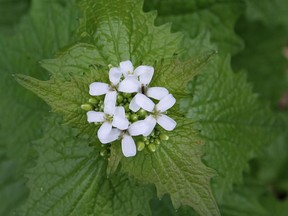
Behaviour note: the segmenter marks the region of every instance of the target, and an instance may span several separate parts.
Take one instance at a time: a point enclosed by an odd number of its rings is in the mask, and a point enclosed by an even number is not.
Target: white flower
[[[146,86],[151,82],[154,72],[154,68],[150,66],[147,66],[143,65],[139,66],[134,70],[132,63],[130,61],[120,62],[120,67],[122,66],[123,70],[122,68],[121,70],[125,78],[124,79],[119,85],[119,91],[123,92],[130,93],[140,92],[142,86]]]
[[[165,112],[175,104],[176,100],[171,94],[166,95],[165,97],[161,99],[157,105],[155,105],[153,101],[146,96],[142,94],[137,94],[135,97],[135,103],[140,107],[149,112],[152,114],[145,118],[145,122],[148,128],[146,132],[142,135],[146,136],[150,135],[157,123],[166,130],[171,131],[176,127],[176,122],[171,118],[166,115],[165,116]]]
[[[89,123],[94,122],[103,122],[97,133],[99,140],[104,144],[114,141],[119,137],[121,131],[119,130],[125,130],[127,129],[129,125],[129,121],[125,118],[125,111],[123,107],[114,107],[114,109],[104,104],[104,112],[100,112],[92,111],[87,112],[87,119]],[[113,114],[110,114],[111,110]],[[116,128],[111,128],[114,127]]]
[[[129,109],[133,111],[133,112],[137,112],[140,108],[140,107],[136,102],[136,96],[139,97],[137,95],[141,94],[145,96],[145,95],[151,98],[153,98],[159,100],[163,99],[163,98],[169,94],[169,92],[166,88],[162,87],[147,87],[144,93],[144,94],[141,92],[135,95],[131,101],[129,105]]]
[[[160,100],[170,93],[168,91],[166,88],[160,87],[148,87],[151,81],[154,74],[154,68],[150,66],[141,66],[137,67],[132,75],[128,74],[124,80],[120,83],[119,88],[120,89],[126,92],[132,93],[137,92],[140,94],[143,94],[155,99]],[[133,111],[133,112],[137,112],[140,108],[136,102],[135,101],[135,95],[129,105],[129,109]]]
[[[97,96],[105,94],[104,105],[106,104],[107,106],[106,108],[108,109],[109,107],[113,109],[116,105],[117,95],[117,87],[121,79],[122,73],[120,69],[115,67],[112,67],[109,71],[109,79],[111,83],[110,85],[106,83],[98,82],[93,82],[89,87],[89,94],[93,96]],[[107,114],[113,115],[112,110],[108,111],[107,109],[108,113]]]
[[[135,122],[129,126],[128,130],[124,133],[122,139],[121,143],[122,149],[122,153],[123,153],[125,157],[131,157],[136,155],[136,146],[133,138],[132,137],[132,136],[136,136],[143,135],[149,128],[148,129],[148,125],[144,120],[140,120],[140,121]]]

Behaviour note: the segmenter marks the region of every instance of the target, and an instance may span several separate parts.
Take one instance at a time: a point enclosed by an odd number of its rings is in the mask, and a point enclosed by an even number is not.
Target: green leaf
[[[47,102],[51,106],[53,111],[63,114],[66,123],[69,123],[76,126],[80,129],[81,134],[87,134],[92,137],[94,137],[97,131],[97,127],[92,124],[88,124],[87,120],[86,111],[81,109],[81,105],[87,102],[91,96],[89,94],[89,84],[93,82],[93,78],[94,74],[88,76],[88,73],[84,78],[78,77],[71,77],[72,80],[64,82],[58,79],[53,78],[47,81],[41,81],[31,77],[19,74],[15,75],[15,79],[24,87],[32,91]]]
[[[209,31],[211,34],[211,42],[217,45],[220,54],[229,52],[234,54],[244,47],[241,40],[234,32],[234,26],[239,16],[243,13],[245,4],[243,0],[217,0],[219,1],[211,0],[175,0],[162,1],[160,0],[145,0],[145,10],[157,9],[158,13],[158,17],[156,21],[157,24],[161,24],[169,22],[172,22],[172,31],[185,31],[193,40],[203,33]]]
[[[155,66],[155,74],[151,82],[151,86],[165,86],[173,95],[176,99],[180,101],[180,99],[187,97],[190,93],[188,89],[188,83],[206,66],[215,55],[215,51],[210,51],[202,54],[202,55],[198,54],[198,56],[193,59],[183,62],[178,60],[174,60],[166,62],[163,61]]]
[[[283,53],[288,39],[286,32],[288,32],[288,25],[286,29],[280,26],[266,25],[262,22],[258,21],[249,21],[247,19],[241,19],[237,26],[237,31],[245,41],[245,47],[244,51],[240,53],[232,59],[233,67],[238,70],[245,70],[247,73],[248,81],[253,83],[254,89],[259,95],[261,100],[268,101],[273,109],[282,108],[277,106],[281,97],[287,89],[288,77],[286,74],[288,60],[285,58]]]
[[[43,116],[47,114],[47,106],[43,103],[34,95],[30,92],[26,91],[16,83],[12,76],[13,73],[20,73],[43,78],[47,76],[39,66],[38,61],[44,58],[51,58],[52,54],[58,49],[71,41],[70,33],[75,26],[77,14],[78,13],[71,1],[68,7],[65,8],[56,1],[34,1],[29,14],[25,15],[20,23],[10,35],[0,35],[0,73],[1,77],[0,82],[1,89],[0,96],[1,103],[0,114],[1,121],[0,130],[0,147],[5,150],[5,158],[3,162],[3,174],[0,179],[0,184],[3,185],[1,196],[1,215],[8,215],[25,200],[27,193],[27,189],[23,182],[25,181],[21,175],[24,168],[31,166],[34,162],[34,157],[31,151],[31,141],[41,134],[41,121]],[[15,13],[10,11],[15,18],[17,17]],[[10,168],[10,173],[5,171]],[[7,184],[8,179],[12,184]],[[0,7],[1,9],[5,10],[5,7]],[[12,5],[11,0],[8,4]]]
[[[28,189],[24,186],[25,182],[25,180],[21,177],[19,173],[17,173],[17,166],[18,164],[6,157],[4,153],[0,152],[0,180],[1,178],[0,185],[0,203],[1,201],[0,210],[0,215],[10,215],[11,211],[11,209],[13,209],[20,204],[25,200],[28,194]]]
[[[223,216],[245,216],[249,215],[258,216],[266,216],[271,215],[264,207],[260,202],[260,198],[263,194],[264,190],[263,186],[259,184],[259,182],[254,179],[252,181],[250,180],[239,186],[235,187],[233,191],[226,195],[224,200],[223,201],[222,206],[220,203],[220,209]]]
[[[247,162],[258,154],[262,148],[268,145],[274,137],[274,133],[278,128],[278,123],[274,121],[270,112],[257,101],[257,97],[252,93],[250,85],[246,83],[246,77],[242,74],[234,74],[229,67],[229,63],[230,59],[215,58],[214,63],[206,67],[206,71],[202,73],[191,82],[190,86],[192,98],[183,103],[183,109],[187,110],[187,116],[191,118],[197,124],[200,134],[205,143],[205,155],[204,159],[209,167],[213,168],[218,172],[218,176],[214,180],[214,191],[218,201],[221,201],[223,194],[231,189],[233,183],[240,183],[242,179],[242,172],[248,168]]]
[[[267,197],[262,199],[264,200],[262,201],[263,205],[269,211],[270,215],[277,216],[286,216],[288,213],[288,201],[287,199],[283,201],[278,201],[280,200],[275,199],[275,197]]]
[[[2,33],[3,31],[9,33],[9,30],[10,32],[12,28],[11,27],[17,23],[18,23],[20,19],[28,10],[30,5],[28,4],[30,3],[29,0],[12,0],[14,1],[8,0],[0,0],[0,15],[1,13],[0,20],[0,32]]]
[[[70,33],[75,24],[74,20],[77,13],[73,8],[72,3],[69,8],[64,8],[56,2],[48,2],[46,1],[41,3],[37,1],[33,6],[29,15],[26,16],[18,27],[17,34],[12,37],[1,36],[0,41],[0,68],[1,78],[0,82],[1,86],[6,91],[1,91],[0,96],[2,105],[0,114],[1,120],[1,124],[6,125],[1,127],[1,143],[6,145],[7,151],[11,151],[11,155],[16,154],[14,158],[22,158],[23,154],[26,154],[24,149],[31,140],[40,134],[39,127],[41,116],[47,112],[46,106],[31,93],[22,89],[15,81],[12,76],[13,73],[20,73],[40,77],[48,77],[38,65],[38,61],[43,58],[48,58],[60,47],[65,45],[71,40]],[[54,39],[58,37],[61,38],[56,44]],[[61,15],[55,16],[51,14],[56,14],[61,11]]]
[[[75,125],[91,137],[95,137],[97,128],[87,122],[85,113],[80,109],[80,105],[89,99],[88,87],[91,82],[101,80],[107,73],[109,63],[117,67],[120,61],[130,59],[136,67],[139,63],[155,65],[160,63],[162,59],[168,62],[179,49],[178,46],[181,38],[179,34],[169,34],[170,30],[167,26],[157,27],[153,26],[154,14],[144,14],[140,7],[140,2],[128,1],[128,0],[97,2],[85,0],[81,2],[84,13],[79,30],[81,41],[59,53],[56,59],[42,61],[42,65],[52,73],[51,79],[47,81],[40,81],[34,78],[21,75],[16,76],[17,81],[40,96],[57,112],[63,113],[66,121]],[[210,179],[215,173],[201,162],[202,151],[201,142],[195,140],[194,136],[188,137],[187,131],[191,131],[191,121],[182,118],[178,119],[179,131],[170,135],[172,142],[166,145],[154,156],[141,157],[137,156],[132,164],[126,164],[123,159],[122,164],[123,171],[129,171],[139,180],[144,180],[144,182],[155,183],[160,197],[166,193],[170,194],[175,207],[179,208],[182,204],[191,206],[201,215],[219,215],[218,208],[210,188]],[[163,70],[161,76],[159,70],[158,83],[162,84],[174,93],[181,92],[185,94],[189,93],[186,89],[187,82],[192,79],[197,69],[208,61],[211,55],[204,55],[203,59],[182,64],[171,65],[167,71]],[[114,158],[109,162],[108,173],[117,170],[119,158]],[[164,164],[168,167],[162,176],[157,177],[154,173],[161,173]],[[134,169],[137,167],[146,166],[146,159],[149,163],[145,169]],[[179,82],[171,82],[176,76]],[[150,161],[153,160],[153,167]],[[152,82],[157,83],[157,79]],[[183,178],[179,179],[182,174]]]
[[[89,142],[86,138],[77,138],[77,131],[65,126],[61,125],[61,119],[53,117],[44,120],[45,124],[44,137],[35,142],[35,148],[39,155],[38,164],[27,172],[28,182],[28,186],[31,190],[29,199],[22,209],[22,214],[31,216],[36,215],[52,215],[54,216],[77,215],[136,215],[141,214],[146,215],[150,215],[149,201],[155,193],[153,187],[149,186],[142,186],[138,184],[133,180],[122,174],[116,174],[110,178],[106,178],[106,170],[107,162],[99,154],[99,152],[88,146]]]
[[[182,35],[178,33],[170,34],[170,25],[165,25],[157,27],[154,26],[154,21],[156,17],[156,13],[143,13],[142,8],[143,1],[141,0],[134,1],[128,0],[120,0],[116,1],[110,0],[104,1],[82,0],[80,3],[84,12],[84,16],[80,21],[81,24],[77,34],[82,38],[82,40],[94,45],[98,53],[96,55],[102,57],[102,61],[96,62],[99,64],[106,65],[110,64],[114,65],[118,65],[121,61],[129,59],[137,66],[141,63],[151,65],[157,60],[164,58],[170,58],[179,51],[178,45],[181,43]]]
[[[285,0],[276,0],[272,1],[268,0],[263,0],[260,5],[257,0],[246,0],[247,4],[246,17],[251,21],[261,20],[263,22],[268,26],[272,26],[283,25],[287,27],[288,11],[288,2]],[[273,19],[270,18],[273,17]]]
[[[196,138],[196,133],[190,130],[192,129],[194,122],[188,119],[173,116],[177,123],[176,129],[172,132],[168,133],[170,138],[169,140],[161,144],[155,153],[144,152],[140,152],[132,159],[122,158],[122,169],[138,179],[146,183],[153,183],[156,185],[158,197],[162,197],[164,194],[169,193],[171,197],[173,204],[176,209],[183,205],[187,205],[191,206],[201,215],[219,215],[218,207],[213,197],[210,187],[210,179],[215,173],[201,162],[202,150],[203,147],[201,141]],[[191,131],[188,135],[187,131]]]

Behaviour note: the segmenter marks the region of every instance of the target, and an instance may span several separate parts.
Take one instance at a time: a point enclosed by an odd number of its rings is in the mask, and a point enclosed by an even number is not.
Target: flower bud
[[[137,144],[137,149],[138,151],[142,151],[145,147],[145,143],[142,141],[138,141]]]
[[[156,150],[156,146],[154,144],[150,144],[149,146],[148,144],[148,148],[151,152],[155,152]]]
[[[166,134],[161,133],[159,137],[160,137],[160,139],[165,141],[169,140],[169,136]]]
[[[86,111],[90,111],[94,108],[89,104],[82,104],[81,106],[81,110],[82,109]]]

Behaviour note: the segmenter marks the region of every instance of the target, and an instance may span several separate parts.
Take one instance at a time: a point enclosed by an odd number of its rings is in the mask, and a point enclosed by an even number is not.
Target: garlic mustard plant
[[[160,128],[155,127],[157,122],[164,130],[171,131],[176,127],[176,122],[171,118],[166,115],[167,110],[175,104],[176,100],[165,87],[151,87],[149,86],[154,74],[154,68],[150,66],[142,65],[134,69],[132,62],[128,60],[119,63],[119,67],[111,67],[109,71],[109,77],[110,83],[94,82],[89,85],[89,94],[94,97],[89,99],[88,103],[81,106],[87,113],[87,119],[88,123],[96,123],[95,127],[99,126],[97,133],[98,138],[102,144],[112,143],[117,140],[121,140],[122,151],[125,157],[131,157],[136,155],[137,150],[141,151],[147,147],[153,153],[156,149],[156,145],[160,145],[161,141],[169,139],[168,135],[164,133]],[[104,94],[104,100],[102,96]],[[155,105],[158,100],[159,102]]]

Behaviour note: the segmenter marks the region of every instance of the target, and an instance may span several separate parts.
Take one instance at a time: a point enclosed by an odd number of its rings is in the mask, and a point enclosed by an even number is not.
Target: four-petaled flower
[[[159,103],[155,105],[153,101],[144,95],[142,94],[137,94],[135,97],[135,102],[138,106],[151,113],[148,117],[145,118],[145,122],[148,128],[148,130],[144,133],[142,134],[145,136],[149,136],[153,130],[157,123],[163,128],[168,131],[172,131],[176,126],[176,122],[171,118],[164,114],[169,109],[176,103],[176,99],[170,94],[167,95],[159,101]]]

